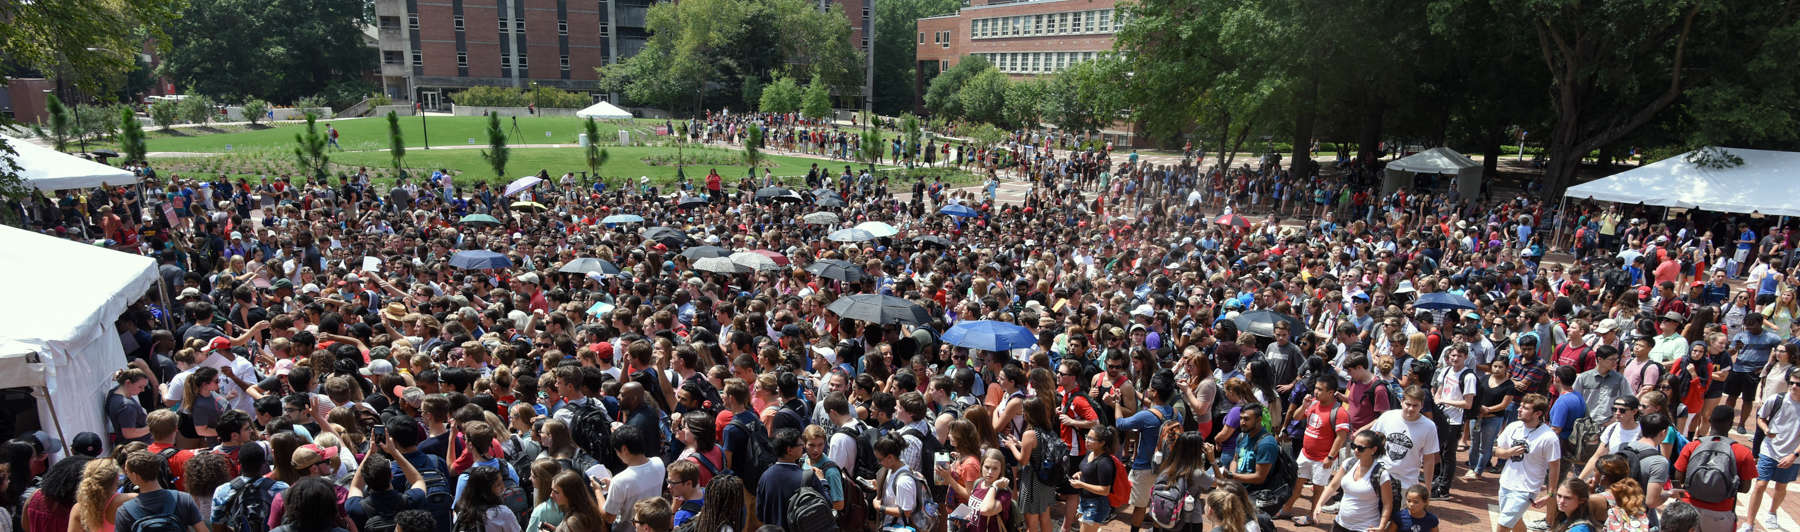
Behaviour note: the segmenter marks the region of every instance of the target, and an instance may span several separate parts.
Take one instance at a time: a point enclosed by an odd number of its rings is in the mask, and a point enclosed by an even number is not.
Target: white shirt
[[[1561,459],[1560,442],[1554,430],[1546,424],[1541,424],[1535,429],[1528,429],[1523,421],[1515,421],[1504,428],[1495,443],[1496,447],[1512,448],[1522,444],[1529,450],[1522,456],[1509,459],[1504,465],[1500,481],[1501,488],[1512,491],[1535,494],[1545,487],[1550,463]]]
[[[1404,421],[1404,410],[1394,409],[1382,414],[1370,428],[1386,437],[1386,449],[1381,458],[1387,464],[1392,477],[1399,482],[1403,489],[1419,484],[1425,456],[1438,453],[1439,445],[1435,423],[1423,416],[1412,422]]]
[[[1464,418],[1464,408],[1451,406],[1446,402],[1463,400],[1465,395],[1473,395],[1477,392],[1476,372],[1462,373],[1464,368],[1443,367],[1438,369],[1434,380],[1436,384],[1435,391],[1435,397],[1450,425],[1462,425]]]
[[[885,508],[892,507],[900,509],[902,513],[909,514],[916,510],[918,501],[917,492],[919,488],[917,481],[911,474],[907,467],[903,466],[897,470],[890,471],[881,493],[881,506]],[[900,523],[902,519],[885,515],[881,522],[885,524]]]
[[[854,471],[857,456],[855,439],[846,434],[833,432],[828,441],[827,455],[832,462],[849,471]],[[859,431],[869,430],[864,426],[858,421],[853,419],[850,426]]]
[[[1617,422],[1611,422],[1604,428],[1601,437],[1601,442],[1609,452],[1615,453],[1620,451],[1626,444],[1637,439],[1641,433],[1642,425],[1629,429],[1625,429]]]
[[[660,496],[664,483],[665,467],[659,457],[652,457],[642,464],[626,468],[612,478],[608,487],[604,511],[619,518],[613,527],[629,529],[633,526],[633,506],[640,501]]]
[[[1379,484],[1392,478],[1390,473],[1384,469],[1379,479],[1371,478],[1374,467],[1360,475],[1356,474],[1357,461],[1352,460],[1344,462],[1345,473],[1339,484],[1344,495],[1335,518],[1336,523],[1350,530],[1368,530],[1376,528],[1380,523],[1382,515],[1381,508],[1381,495],[1377,488]]]

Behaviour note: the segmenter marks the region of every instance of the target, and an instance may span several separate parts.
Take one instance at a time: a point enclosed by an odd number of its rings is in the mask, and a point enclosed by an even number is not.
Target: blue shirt
[[[1744,330],[1740,330],[1732,335],[1731,343],[1743,342],[1742,350],[1735,359],[1731,368],[1733,372],[1742,373],[1751,373],[1760,372],[1769,360],[1772,348],[1782,341],[1779,337],[1765,328],[1761,334],[1753,335]]]
[[[1567,441],[1574,422],[1587,415],[1584,399],[1578,392],[1568,391],[1558,396],[1550,410],[1548,421],[1552,427],[1559,430],[1559,436],[1562,440]]]
[[[1439,519],[1428,511],[1422,516],[1416,517],[1411,514],[1410,509],[1402,507],[1399,516],[1399,532],[1430,532],[1438,527]]]
[[[1751,230],[1747,230],[1740,234],[1739,241],[1740,241],[1737,245],[1737,249],[1742,250],[1750,250],[1756,239],[1756,233]]]
[[[1121,430],[1135,430],[1139,432],[1138,445],[1131,466],[1132,470],[1148,470],[1153,468],[1152,459],[1157,448],[1160,435],[1160,427],[1165,420],[1179,420],[1171,409],[1164,405],[1156,405],[1152,407],[1164,415],[1160,417],[1147,408],[1131,416],[1117,420],[1116,427]]]
[[[504,482],[511,485],[517,485],[521,482],[515,471],[509,465],[499,459],[492,459],[483,461],[476,461],[470,466],[485,466],[492,467],[501,471],[505,478]],[[470,475],[466,472],[458,476],[452,501],[460,501],[464,493]]]

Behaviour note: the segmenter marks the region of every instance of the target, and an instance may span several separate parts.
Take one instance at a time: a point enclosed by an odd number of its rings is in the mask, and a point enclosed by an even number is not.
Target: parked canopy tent
[[[581,110],[577,111],[576,116],[583,118],[610,119],[629,119],[634,118],[632,114],[608,102],[602,101]]]
[[[1689,161],[1690,152],[1566,189],[1564,197],[1574,200],[1591,199],[1620,203],[1698,209],[1720,212],[1750,213],[1755,212],[1773,216],[1800,216],[1800,152],[1793,152],[1728,148],[1716,148],[1720,152],[1741,158],[1742,164],[1724,168],[1710,168]]]
[[[43,147],[17,138],[5,137],[5,142],[17,152],[17,156],[0,155],[17,163],[22,169],[21,178],[36,189],[47,191],[62,190],[134,183],[138,180],[132,172],[60,152],[51,148]]]
[[[113,372],[126,366],[125,351],[114,322],[127,307],[159,281],[156,263],[152,259],[0,225],[0,278],[12,280],[0,285],[0,299],[11,303],[0,307],[0,388],[29,387],[38,402],[38,416],[46,431],[68,440],[83,431],[106,435],[107,426],[102,413],[103,400],[109,391]]]
[[[1482,166],[1464,155],[1446,147],[1436,147],[1387,163],[1381,195],[1385,196],[1406,185],[1415,174],[1447,174],[1455,176],[1459,194],[1463,198],[1473,198],[1479,195],[1481,182]]]

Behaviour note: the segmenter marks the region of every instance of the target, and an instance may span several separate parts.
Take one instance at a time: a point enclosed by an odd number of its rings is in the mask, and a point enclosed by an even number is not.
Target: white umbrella
[[[731,254],[728,258],[733,263],[758,271],[769,271],[782,269],[771,257],[757,253],[744,251]]]
[[[814,225],[835,225],[841,222],[841,218],[835,213],[821,211],[807,214],[802,217],[803,222]]]
[[[504,191],[504,196],[512,196],[524,191],[542,182],[543,179],[533,176],[526,176],[518,179],[508,184]]]
[[[855,228],[864,230],[878,238],[897,235],[899,231],[894,227],[887,223],[876,221],[868,221],[857,225]]]
[[[876,239],[875,235],[864,229],[856,228],[847,228],[830,233],[827,237],[828,240],[839,242],[858,242]]]
[[[693,269],[701,271],[724,274],[731,274],[746,273],[752,270],[748,267],[744,266],[734,262],[730,259],[725,257],[709,257],[696,260],[693,264]]]

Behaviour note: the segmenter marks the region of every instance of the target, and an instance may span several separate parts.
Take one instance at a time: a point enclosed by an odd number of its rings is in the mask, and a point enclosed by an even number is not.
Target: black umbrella
[[[843,317],[884,325],[899,323],[921,325],[930,322],[930,314],[924,307],[899,297],[877,294],[857,294],[840,298],[829,305],[827,310]]]
[[[936,235],[921,235],[910,238],[911,240],[925,246],[935,246],[948,249],[953,245],[947,238]]]
[[[864,278],[865,274],[861,268],[847,261],[834,259],[820,259],[806,266],[805,270],[823,278],[836,280],[849,283],[858,282]]]
[[[108,158],[118,157],[121,155],[112,149],[101,148],[89,153],[97,157]]]
[[[649,228],[644,231],[643,236],[646,240],[654,241],[672,247],[684,247],[690,238],[684,233],[674,228],[666,226],[658,226]]]
[[[1297,331],[1305,330],[1304,323],[1299,319],[1264,309],[1245,312],[1233,319],[1240,331],[1263,337],[1274,338],[1274,325],[1279,322],[1288,322],[1290,335]]]
[[[716,246],[704,245],[690,248],[683,251],[681,255],[691,260],[697,260],[702,258],[729,257],[732,251]]]
[[[581,274],[596,273],[603,275],[617,275],[621,270],[612,263],[603,259],[591,258],[576,258],[557,270],[564,273],[577,273]]]
[[[710,202],[707,199],[699,197],[691,197],[681,200],[676,206],[680,208],[688,208],[701,207],[706,205]]]
[[[782,202],[799,203],[805,200],[797,193],[785,187],[777,186],[770,186],[758,190],[754,195],[754,199],[758,201],[771,202]]]

